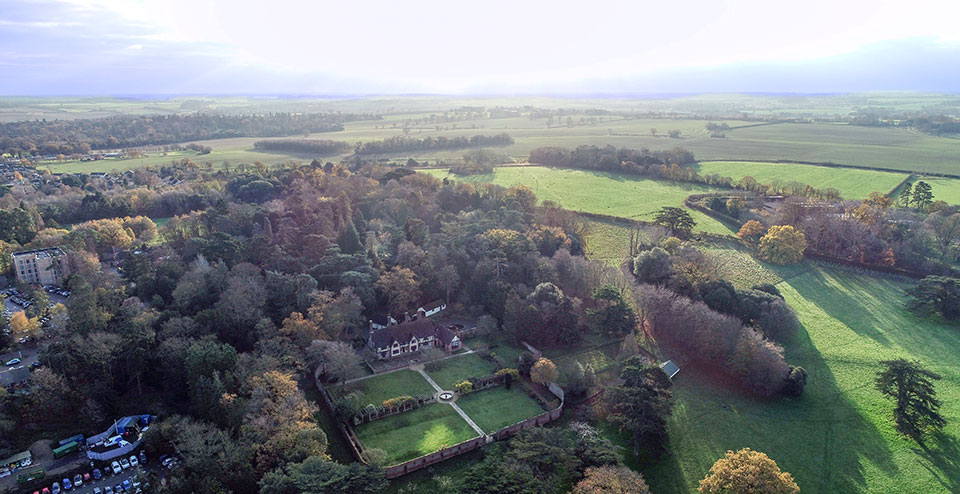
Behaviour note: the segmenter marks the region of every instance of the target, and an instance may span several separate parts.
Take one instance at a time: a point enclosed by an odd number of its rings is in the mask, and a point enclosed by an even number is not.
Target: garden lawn
[[[453,175],[442,169],[422,171],[438,177],[465,182],[490,182],[506,187],[523,184],[533,190],[539,200],[550,200],[567,209],[647,221],[653,221],[657,211],[666,206],[683,207],[684,200],[690,195],[724,191],[707,185],[656,180],[629,175],[595,171],[534,166],[530,167],[496,167],[493,173],[464,176]],[[697,225],[694,230],[722,234],[737,233],[718,221],[700,212],[691,210],[690,213]]]
[[[796,339],[785,344],[787,362],[804,367],[810,375],[804,396],[794,399],[759,400],[739,393],[715,373],[685,365],[674,382],[675,409],[669,421],[670,439],[669,453],[657,463],[639,465],[635,458],[626,459],[633,466],[639,466],[655,493],[692,493],[713,463],[727,451],[747,447],[767,453],[785,471],[792,473],[803,493],[879,493],[900,492],[946,493],[960,491],[960,327],[936,319],[920,318],[903,309],[904,291],[911,284],[812,263],[808,271],[800,272],[777,285],[804,325]],[[924,448],[894,432],[892,416],[894,402],[880,394],[873,386],[880,360],[900,358],[919,360],[923,366],[944,376],[935,384],[948,425],[941,436],[930,438]],[[607,435],[626,447],[626,438],[607,427]]]
[[[458,399],[457,404],[486,434],[492,434],[503,428],[544,412],[538,401],[534,398],[530,397],[522,386],[515,383],[508,390],[504,385],[471,393]]]
[[[428,454],[443,448],[457,444],[477,436],[476,432],[449,404],[435,403],[421,408],[395,415],[358,426],[356,430],[358,436],[365,449],[379,448],[386,452],[388,465],[393,465]]]
[[[368,404],[380,405],[383,401],[397,396],[406,395],[412,396],[421,395],[432,395],[435,391],[425,379],[417,372],[407,369],[380,375],[346,385],[346,389],[342,392],[339,385],[331,385],[330,390],[339,395],[352,392],[358,392],[361,398],[360,402],[364,407]]]
[[[484,360],[474,353],[449,358],[440,362],[442,366],[440,370],[436,371],[427,371],[427,374],[444,390],[454,390],[454,385],[471,377],[479,377],[492,374],[496,370],[496,366],[492,363]]]
[[[878,191],[887,195],[906,178],[909,174],[871,170],[784,163],[728,161],[711,161],[698,163],[698,170],[701,175],[715,174],[732,178],[735,182],[746,176],[751,176],[763,185],[776,181],[785,183],[793,181],[802,183],[818,189],[836,188],[844,199],[864,199],[871,191]]]

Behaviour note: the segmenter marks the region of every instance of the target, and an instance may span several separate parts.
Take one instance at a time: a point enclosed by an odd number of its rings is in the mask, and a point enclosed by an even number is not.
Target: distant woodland
[[[197,113],[186,115],[130,116],[95,119],[60,120],[51,121],[43,120],[0,123],[0,153],[8,153],[15,156],[65,154],[87,154],[93,150],[169,144],[187,141],[239,137],[273,137],[344,130],[341,122],[379,118],[374,115],[330,113],[297,114],[293,113],[274,113],[254,115],[218,115]]]

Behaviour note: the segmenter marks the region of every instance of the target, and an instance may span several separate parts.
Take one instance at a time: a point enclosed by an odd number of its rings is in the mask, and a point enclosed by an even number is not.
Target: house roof
[[[679,366],[671,360],[667,360],[669,361],[664,362],[660,365],[661,369],[666,373],[668,377],[672,379],[680,370]]]
[[[414,336],[421,339],[433,336],[447,343],[453,338],[452,332],[429,319],[421,319],[413,321],[407,322],[377,330],[371,332],[371,339],[376,348],[383,348],[391,346],[396,341],[402,343],[409,342]]]
[[[23,365],[5,372],[0,373],[0,385],[5,386],[3,387],[19,384],[25,382],[29,379],[30,375],[29,369]]]
[[[370,319],[373,323],[378,324],[382,326],[387,326],[389,323],[389,319],[387,315],[382,313],[380,314],[374,314]]]
[[[426,312],[432,311],[443,306],[443,300],[437,299],[423,305],[422,307]]]

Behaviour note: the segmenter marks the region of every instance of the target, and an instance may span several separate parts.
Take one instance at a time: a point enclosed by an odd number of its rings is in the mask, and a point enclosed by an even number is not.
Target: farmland
[[[714,174],[733,178],[735,182],[745,176],[751,176],[764,185],[775,181],[783,183],[793,181],[809,185],[819,189],[836,188],[844,199],[864,199],[872,190],[888,194],[909,175],[905,173],[897,173],[858,169],[826,167],[811,165],[761,162],[711,161],[698,163],[698,170],[701,175]]]
[[[911,178],[910,183],[915,183],[918,181],[923,181],[931,185],[931,190],[935,200],[942,200],[952,205],[956,205],[960,204],[960,179],[926,176],[915,176]],[[894,195],[895,198],[901,189],[898,189]]]
[[[499,167],[492,174],[474,175],[461,177],[450,175],[450,179],[472,182],[490,182],[507,187],[518,185],[525,185],[532,189],[539,199],[552,201],[568,209],[648,221],[652,221],[656,211],[665,206],[682,207],[684,199],[692,194],[706,193],[720,190],[705,185],[662,181],[604,172],[538,167]],[[695,230],[724,234],[736,233],[718,221],[696,211],[690,211],[697,224]],[[448,176],[446,170],[427,170],[426,172],[438,177]]]
[[[800,334],[785,345],[787,360],[809,371],[808,385],[802,398],[765,401],[742,395],[711,372],[688,365],[674,383],[675,410],[669,424],[671,436],[668,456],[655,465],[639,465],[655,493],[685,493],[693,490],[715,460],[728,449],[751,448],[766,452],[786,471],[793,473],[803,493],[849,492],[957,492],[960,473],[955,461],[958,455],[957,436],[960,431],[960,410],[955,406],[960,397],[960,328],[935,320],[917,318],[903,309],[903,283],[808,263],[805,271],[792,273],[777,285],[804,324]],[[937,386],[948,425],[943,434],[931,440],[925,450],[897,435],[892,426],[892,402],[882,397],[872,384],[880,360],[900,357],[919,360],[926,367],[944,376]],[[614,438],[624,439],[608,429]]]

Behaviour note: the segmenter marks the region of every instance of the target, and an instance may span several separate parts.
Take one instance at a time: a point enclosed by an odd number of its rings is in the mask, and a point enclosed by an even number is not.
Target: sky
[[[673,1],[568,1],[486,0],[481,2],[368,0],[0,0],[0,95],[281,94],[342,95],[381,94],[630,94],[710,92],[843,92],[896,90],[960,92],[960,2],[949,0],[882,1],[809,0],[801,2],[698,0]]]

